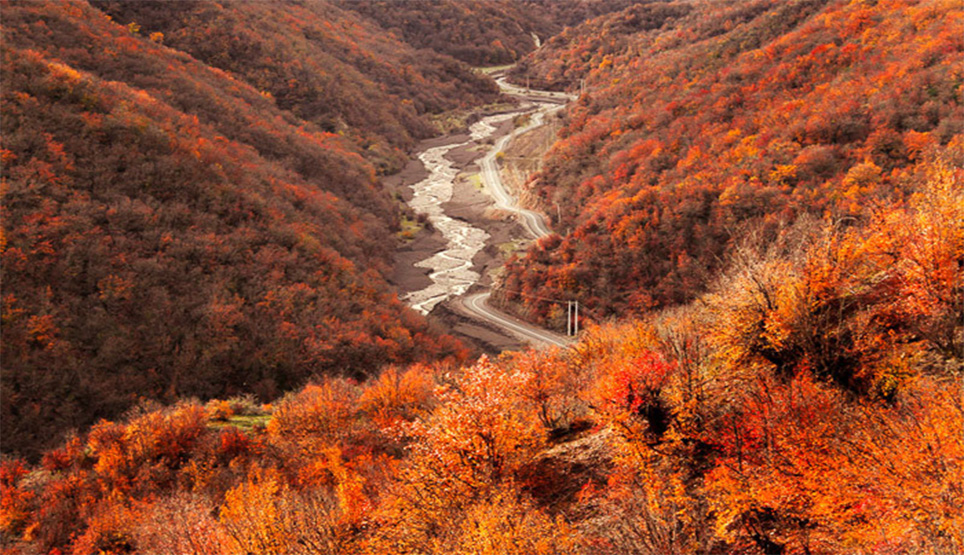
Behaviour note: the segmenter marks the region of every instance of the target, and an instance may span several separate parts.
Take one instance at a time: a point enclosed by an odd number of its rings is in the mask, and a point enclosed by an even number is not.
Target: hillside
[[[473,66],[496,66],[514,63],[536,48],[535,36],[542,42],[557,34],[567,26],[577,25],[591,18],[623,9],[640,0],[380,0],[376,1],[334,0],[342,9],[355,11],[413,47],[444,53]]]
[[[386,0],[367,2],[360,2],[353,0],[338,0],[339,7],[357,12],[414,47],[444,53],[473,66],[490,66],[510,64],[536,48],[532,33],[544,38],[555,33],[560,29],[538,11],[529,11],[517,0]]]
[[[771,238],[779,225],[806,213],[850,223],[866,219],[868,210],[886,200],[905,198],[911,185],[939,158],[961,162],[960,146],[964,123],[961,100],[964,23],[960,3],[933,0],[924,2],[762,1],[744,2],[669,2],[638,5],[565,31],[519,65],[519,77],[526,74],[534,85],[577,88],[584,78],[587,91],[569,112],[569,120],[530,187],[558,231],[571,233],[546,240],[509,265],[502,298],[533,319],[564,328],[564,317],[535,298],[578,299],[588,315],[598,319],[644,313],[653,308],[688,302],[706,289],[738,238],[750,229]]]
[[[661,0],[516,0],[525,6],[525,13],[536,13],[556,24],[560,32],[567,27],[574,27],[597,17],[625,9],[633,5],[646,3]],[[555,36],[558,32],[550,36]]]
[[[462,346],[401,304],[385,282],[399,220],[398,208],[379,185],[362,136],[380,133],[362,122],[342,136],[296,115],[312,105],[279,101],[279,96],[163,43],[177,41],[129,22],[119,23],[85,2],[4,2],[3,7],[2,265],[3,299],[2,342],[3,450],[35,455],[70,429],[84,429],[102,417],[117,417],[141,399],[173,399],[250,392],[269,398],[322,374],[362,375],[384,364],[465,356]],[[406,85],[397,93],[383,92],[377,100],[399,117],[397,126],[410,126],[392,152],[429,130],[420,113],[489,97],[485,87],[478,97],[461,97],[461,88],[474,88],[475,78],[459,80],[460,65],[449,87],[411,67],[391,77]],[[242,3],[223,17],[241,21],[266,4]],[[328,64],[328,59],[309,51],[291,63]],[[405,57],[407,51],[395,42],[379,46]],[[349,80],[339,95],[356,95]],[[281,9],[264,25],[286,19]],[[259,34],[260,45],[279,35]],[[399,138],[385,135],[386,146]],[[160,3],[140,3],[145,10]],[[199,10],[214,4],[194,3]]]
[[[143,37],[153,36],[164,45],[187,53],[209,66],[224,70],[272,97],[276,105],[303,120],[316,124],[323,131],[345,135],[359,146],[359,151],[383,173],[400,170],[415,142],[433,135],[434,130],[425,115],[493,101],[498,93],[493,84],[452,59],[432,51],[417,51],[370,21],[325,0],[288,3],[283,9],[266,2],[195,0],[179,1],[175,11],[166,3],[131,0],[95,0],[91,3],[123,25],[136,25]],[[369,3],[345,3],[345,7],[362,6]],[[376,12],[391,16],[391,10]]]
[[[709,292],[690,305],[651,314],[644,319],[591,327],[571,349],[507,354],[460,368],[445,365],[393,367],[365,383],[331,377],[265,407],[244,399],[143,407],[122,421],[104,421],[44,455],[41,466],[8,459],[0,467],[0,529],[8,553],[236,553],[707,554],[959,553],[963,551],[964,418],[961,373],[964,368],[964,296],[960,295],[960,262],[964,256],[964,171],[939,163],[916,184],[906,204],[883,203],[857,226],[807,218],[781,228],[772,242],[747,236]]]

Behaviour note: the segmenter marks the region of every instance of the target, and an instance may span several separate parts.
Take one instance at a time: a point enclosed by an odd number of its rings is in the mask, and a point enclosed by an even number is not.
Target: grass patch
[[[230,427],[235,427],[244,432],[251,432],[260,427],[265,427],[271,418],[271,414],[261,414],[257,415],[247,415],[231,416],[225,420],[209,421],[208,427],[218,430]]]
[[[467,182],[471,184],[475,189],[481,192],[484,188],[484,186],[481,175],[482,174],[476,173],[471,175],[466,178]]]
[[[469,125],[468,120],[475,115],[482,113],[488,113],[497,112],[514,109],[516,107],[513,103],[493,103],[477,108],[455,109],[430,116],[431,122],[444,134],[449,134],[467,129]]]
[[[208,418],[208,428],[218,430],[230,427],[235,427],[245,432],[251,432],[257,427],[264,427],[271,418],[270,407],[261,404],[251,395],[244,395],[230,398],[226,400],[212,399],[205,404],[205,411]]]
[[[513,254],[525,249],[529,241],[524,239],[518,239],[503,243],[498,245],[499,250],[503,257],[507,259]]]
[[[407,243],[413,241],[423,226],[417,219],[412,219],[403,213],[400,223],[400,230],[395,234],[402,242]]]
[[[473,68],[479,72],[488,75],[497,72],[501,71],[505,71],[514,66],[516,64],[507,64],[509,65],[493,66],[483,67],[479,67]]]

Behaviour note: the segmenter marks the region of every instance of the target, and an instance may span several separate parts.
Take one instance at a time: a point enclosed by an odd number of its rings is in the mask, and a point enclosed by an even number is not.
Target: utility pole
[[[574,319],[574,336],[578,336],[579,332],[579,305],[578,300],[573,304],[575,304]]]
[[[567,300],[567,336],[572,336],[572,302]]]
[[[578,319],[579,309],[579,302],[570,300],[567,303],[567,336],[578,336],[579,330],[579,323]]]

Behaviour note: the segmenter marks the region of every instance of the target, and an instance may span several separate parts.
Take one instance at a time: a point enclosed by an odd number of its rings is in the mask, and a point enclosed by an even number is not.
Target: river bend
[[[461,220],[446,215],[441,205],[451,200],[458,171],[445,155],[452,150],[473,143],[479,143],[494,133],[498,125],[506,120],[516,116],[519,112],[489,116],[470,126],[471,138],[467,141],[427,149],[418,156],[429,174],[426,178],[412,186],[414,193],[409,205],[418,214],[425,214],[434,227],[442,234],[446,241],[445,249],[422,261],[416,263],[416,267],[431,269],[428,277],[432,280],[432,284],[421,290],[409,293],[404,299],[411,307],[426,315],[439,303],[451,297],[463,295],[482,276],[472,269],[472,261],[476,254],[484,248],[488,233]]]

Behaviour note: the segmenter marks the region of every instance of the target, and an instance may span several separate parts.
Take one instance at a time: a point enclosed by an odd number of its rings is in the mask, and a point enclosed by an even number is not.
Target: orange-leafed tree
[[[233,541],[214,515],[212,500],[200,495],[184,492],[179,492],[146,504],[141,513],[142,517],[132,533],[139,549],[145,552],[172,553],[182,553],[186,555],[223,555],[228,552]]]
[[[589,371],[584,365],[574,364],[569,354],[561,350],[532,350],[504,355],[503,364],[510,365],[518,371],[524,373],[525,379],[519,392],[523,400],[534,407],[542,426],[550,436],[564,434],[581,421],[585,421],[588,415],[587,401],[583,398],[583,390],[587,388],[590,380]]]
[[[580,534],[561,517],[552,518],[513,488],[504,488],[491,497],[475,503],[466,510],[460,529],[453,530],[452,552],[461,555],[489,555],[516,554],[563,555],[581,553],[582,544]]]
[[[361,409],[367,413],[379,427],[388,429],[401,422],[410,422],[430,409],[433,403],[435,379],[433,370],[428,365],[416,364],[404,369],[393,365],[384,369],[379,376],[367,384],[358,401]]]
[[[291,532],[285,525],[283,504],[290,491],[277,470],[255,468],[248,479],[234,487],[225,494],[225,502],[219,510],[219,521],[233,542],[231,553],[263,553],[278,554],[287,552],[294,541]]]
[[[466,369],[438,391],[439,405],[429,415],[413,423],[407,430],[411,442],[409,455],[376,517],[383,523],[373,545],[404,553],[454,549],[458,531],[464,522],[466,508],[512,486],[517,473],[526,462],[530,461],[545,440],[545,433],[540,425],[534,408],[526,407],[516,391],[526,381],[526,375],[507,369],[485,357]]]
[[[31,522],[32,513],[35,509],[36,493],[23,485],[23,479],[29,473],[29,469],[23,460],[10,460],[0,463],[0,530],[9,537],[21,537]]]

